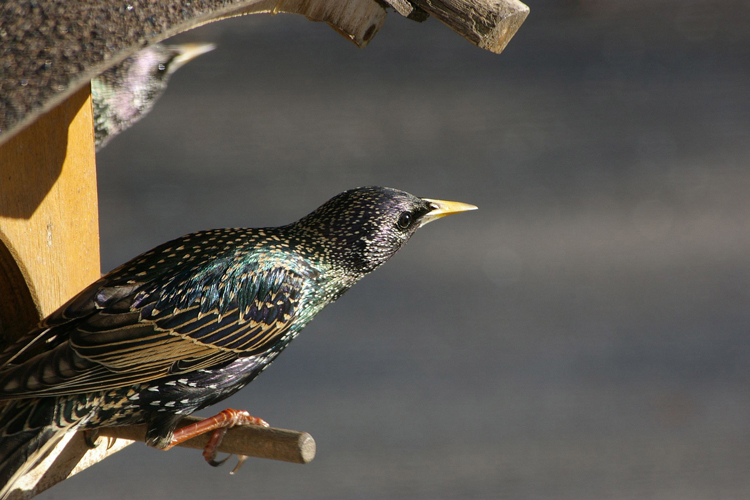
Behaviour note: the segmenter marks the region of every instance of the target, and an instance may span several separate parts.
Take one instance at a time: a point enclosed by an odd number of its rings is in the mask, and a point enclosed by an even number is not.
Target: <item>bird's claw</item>
[[[228,427],[214,430],[210,439],[203,452],[204,459],[212,466],[217,467],[225,463],[231,456],[231,454],[221,460],[216,460],[218,446],[220,445],[228,429]],[[245,455],[238,454],[238,463],[230,473],[233,475],[238,471],[248,457]]]
[[[230,472],[231,475],[235,474],[240,468],[248,457],[249,456],[243,455],[237,455],[238,459],[238,462],[234,469]]]
[[[207,432],[212,432],[202,454],[205,460],[212,466],[216,467],[222,465],[229,457],[220,460],[216,460],[218,449],[222,442],[225,435],[229,429],[236,426],[251,425],[268,428],[270,424],[259,418],[251,416],[248,412],[230,409],[226,409],[213,417],[182,427],[174,432],[168,445],[165,450],[194,437]],[[244,455],[238,455],[238,463],[230,473],[234,475],[248,457]]]
[[[217,460],[214,458],[206,458],[207,463],[213,467],[217,467],[223,465],[231,456],[231,454],[221,460]]]
[[[210,466],[217,467],[223,465],[232,456],[231,454],[221,460],[217,460],[212,458],[210,459],[206,459]],[[237,455],[238,459],[237,465],[230,472],[233,476],[241,467],[245,461],[248,457],[245,455]]]
[[[99,437],[99,433],[98,429],[92,429],[83,431],[83,438],[85,443],[88,448],[93,449],[97,447],[97,442]]]
[[[87,447],[91,449],[97,448],[100,435],[98,429],[92,429],[83,431],[83,436],[84,442]],[[117,440],[117,438],[111,437],[107,437],[107,441],[106,450],[109,450],[113,447]]]

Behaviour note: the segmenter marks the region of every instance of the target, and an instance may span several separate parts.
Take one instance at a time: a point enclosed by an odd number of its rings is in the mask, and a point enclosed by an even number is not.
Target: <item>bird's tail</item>
[[[27,417],[34,416],[34,410],[39,400],[34,401],[8,401],[0,410],[0,500],[5,500],[16,487],[19,480],[39,463],[65,435],[71,429],[48,425],[35,426],[33,421],[29,421]]]

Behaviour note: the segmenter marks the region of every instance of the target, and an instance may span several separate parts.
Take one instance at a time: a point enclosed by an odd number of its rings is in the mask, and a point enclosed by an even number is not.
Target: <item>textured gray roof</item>
[[[373,0],[288,0],[282,1],[250,0],[14,0],[0,5],[0,144],[4,141],[70,95],[97,75],[147,45],[155,43],[175,34],[215,20],[237,15],[261,12],[297,12],[313,20],[327,22],[360,47],[365,46],[383,24],[386,4]],[[527,15],[528,9],[516,0],[472,0],[422,1],[389,0],[396,10],[415,19],[425,18],[428,13],[437,17],[477,45],[499,53]]]

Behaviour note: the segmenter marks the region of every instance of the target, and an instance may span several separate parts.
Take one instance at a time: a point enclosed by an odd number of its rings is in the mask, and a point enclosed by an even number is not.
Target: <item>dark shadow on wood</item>
[[[0,233],[0,351],[32,329],[40,319],[38,312],[23,274],[11,252],[6,245],[4,235]]]

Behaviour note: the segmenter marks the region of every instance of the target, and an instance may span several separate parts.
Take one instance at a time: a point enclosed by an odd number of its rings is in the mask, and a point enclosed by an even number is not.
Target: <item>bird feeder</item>
[[[518,0],[206,0],[200,2],[133,0],[79,0],[74,2],[17,0],[0,5],[0,298],[0,347],[10,344],[86,286],[100,277],[97,190],[90,80],[145,47],[202,24],[234,16],[258,13],[296,13],[327,24],[359,47],[365,47],[382,26],[389,6],[401,15],[420,22],[431,15],[480,48],[500,54],[527,16],[530,9]],[[80,433],[67,436],[20,484],[9,498],[27,499],[134,442],[144,440],[145,426],[103,429],[96,449],[87,448]],[[292,431],[244,427],[229,430],[219,451],[301,463],[309,462],[315,455],[315,444],[309,434]],[[182,445],[201,448],[206,444],[199,437]],[[201,419],[187,417],[187,423]]]

